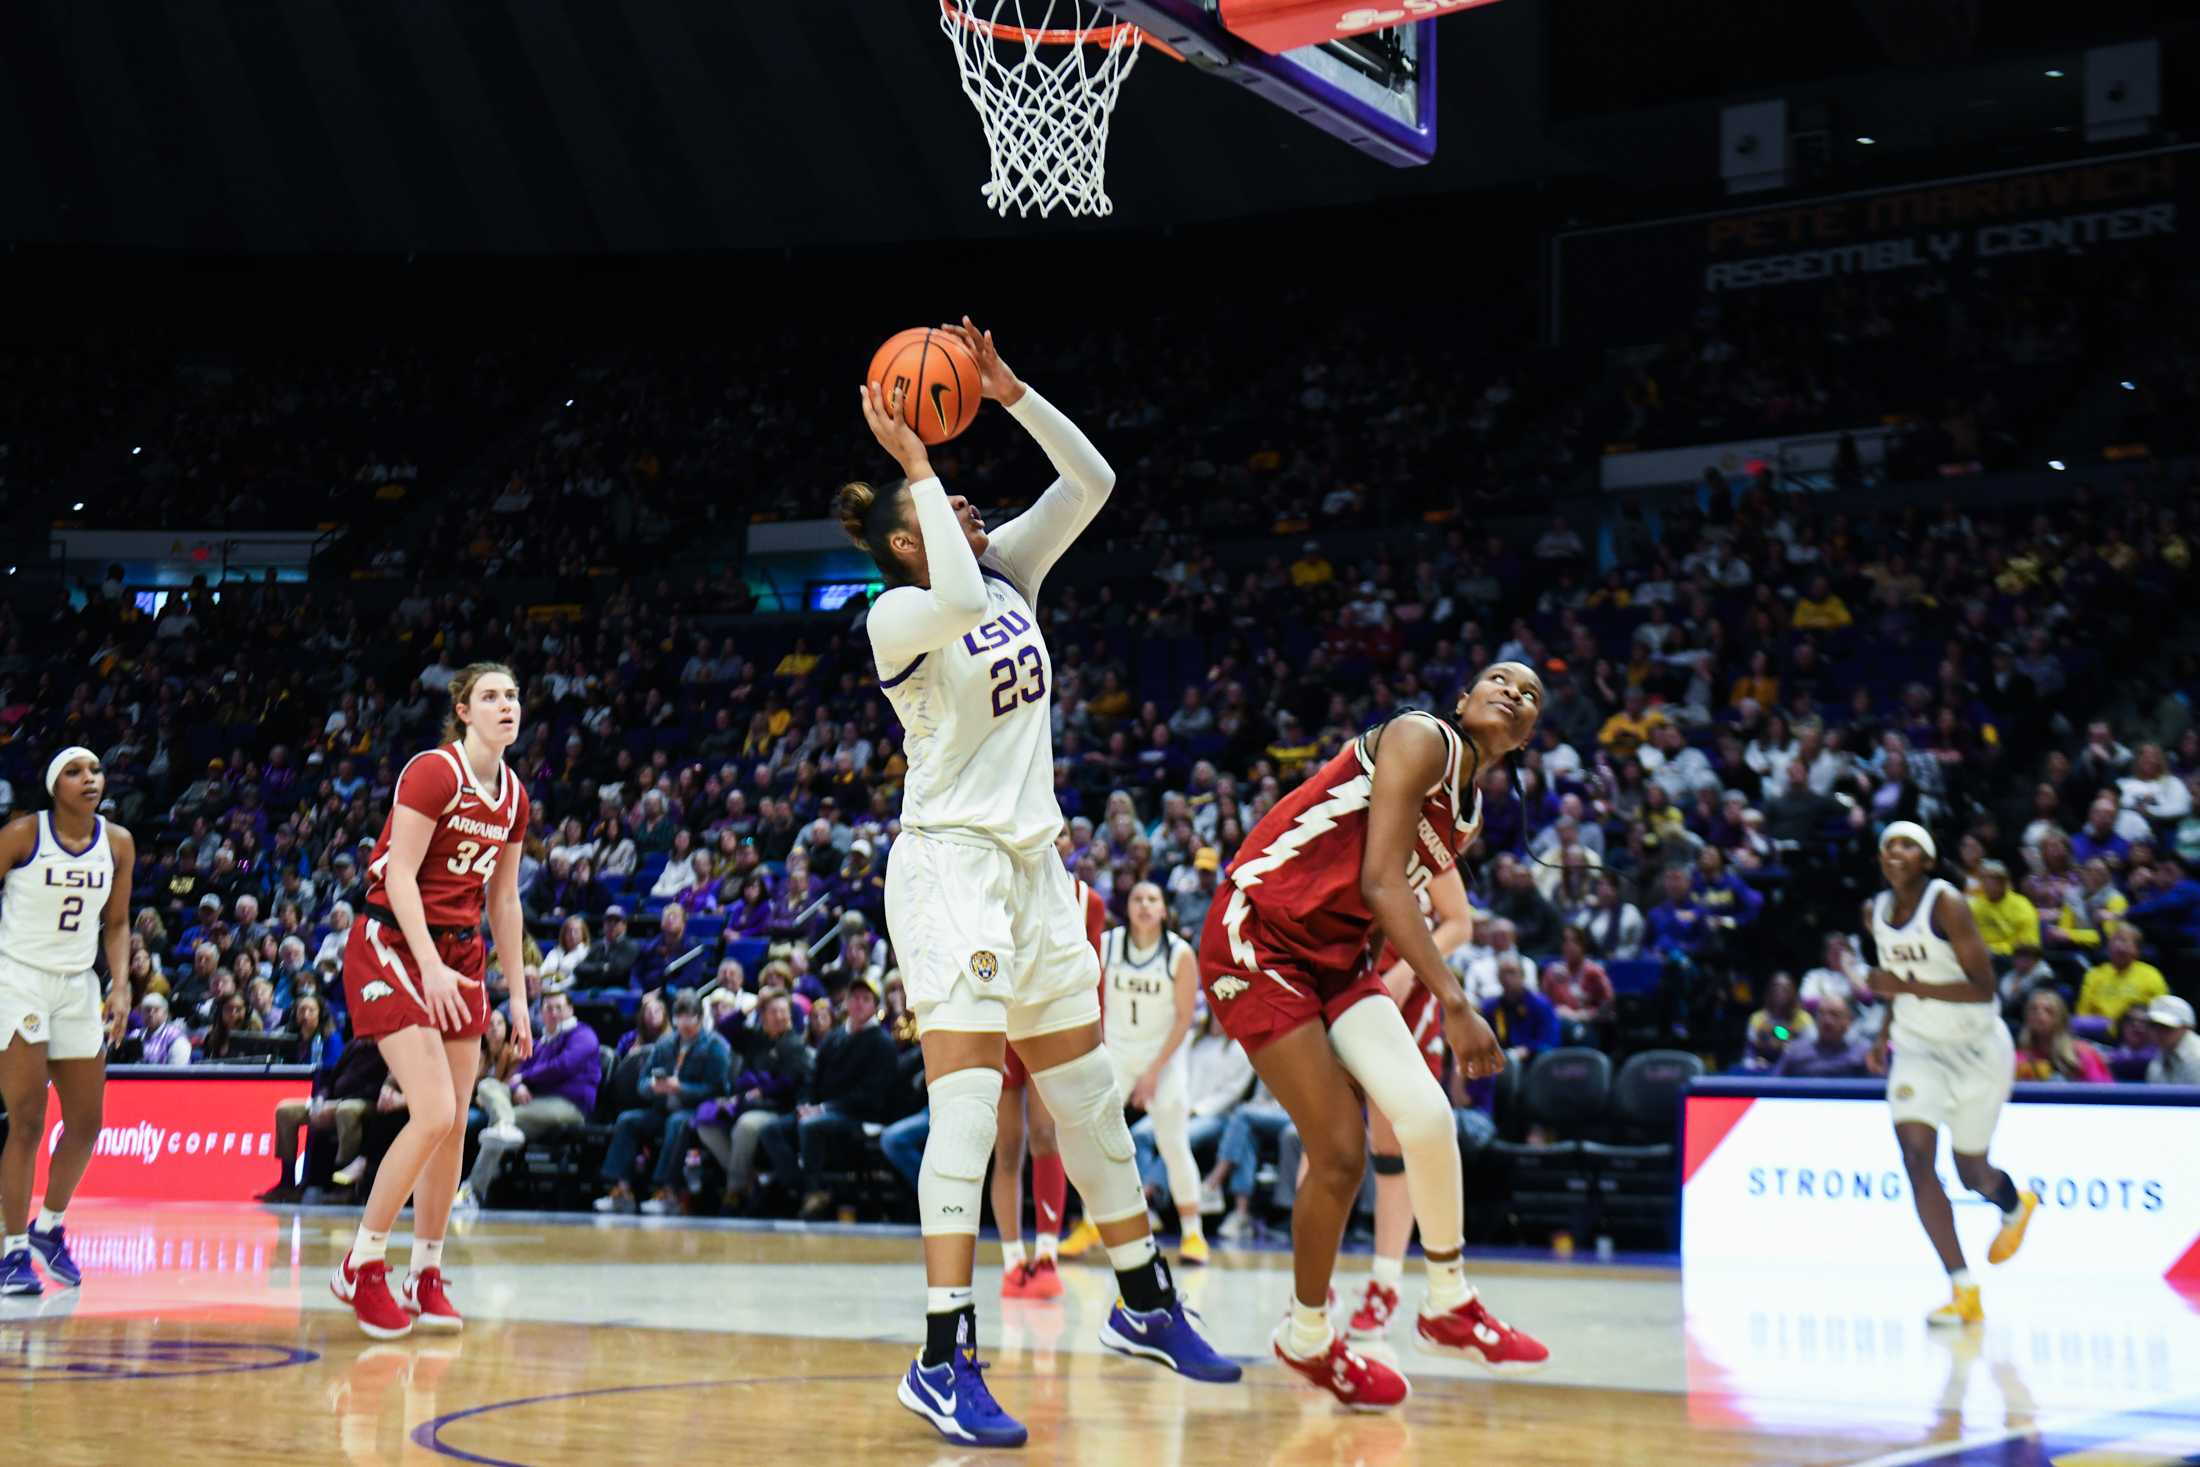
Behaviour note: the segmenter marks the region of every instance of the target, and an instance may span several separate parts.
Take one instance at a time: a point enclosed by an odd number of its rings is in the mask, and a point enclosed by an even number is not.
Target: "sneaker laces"
[[[957,1373],[960,1377],[967,1371],[967,1387],[971,1401],[979,1414],[991,1417],[1004,1417],[1005,1413],[992,1396],[984,1378],[984,1373],[990,1369],[990,1363],[980,1361],[972,1350],[961,1353],[961,1368]]]

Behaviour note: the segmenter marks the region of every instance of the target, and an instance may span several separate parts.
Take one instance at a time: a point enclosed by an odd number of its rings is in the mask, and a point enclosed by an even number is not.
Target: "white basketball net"
[[[1072,216],[1104,216],[1112,212],[1104,177],[1108,124],[1119,90],[1141,51],[1143,34],[1087,0],[940,0],[942,29],[956,49],[963,89],[981,116],[990,156],[990,178],[980,191],[999,215],[1048,215],[1059,206]]]

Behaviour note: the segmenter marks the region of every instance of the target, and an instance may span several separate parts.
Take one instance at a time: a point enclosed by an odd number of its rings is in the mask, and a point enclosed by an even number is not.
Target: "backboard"
[[[1392,0],[1388,6],[1340,6],[1335,28],[1343,32],[1373,23],[1389,27],[1271,54],[1232,31],[1223,18],[1223,0],[1098,0],[1123,19],[1137,24],[1202,70],[1239,85],[1303,121],[1332,134],[1368,154],[1399,167],[1430,162],[1436,150],[1436,15],[1472,6],[1479,0]],[[1425,17],[1395,23],[1400,13]]]

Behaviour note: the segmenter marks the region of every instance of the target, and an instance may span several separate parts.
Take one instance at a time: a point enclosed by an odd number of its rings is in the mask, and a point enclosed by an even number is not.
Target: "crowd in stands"
[[[1810,1075],[1861,1073],[1884,1024],[1856,934],[1879,829],[1906,818],[1935,830],[1994,950],[2026,1077],[2190,1080],[2200,1053],[2187,1004],[2200,977],[2200,732],[2190,717],[2200,666],[2175,643],[2200,517],[2189,476],[2154,472],[2043,504],[1860,509],[1707,473],[1692,502],[1574,514],[1521,530],[1456,516],[1370,553],[1338,548],[1376,511],[1457,509],[1458,485],[1389,501],[1350,479],[1427,486],[1464,434],[1505,435],[1514,392],[1502,378],[1401,394],[1371,341],[1291,374],[1308,446],[1283,453],[1244,383],[1164,419],[1141,392],[1132,358],[1104,336],[1065,357],[1097,406],[1079,413],[1124,472],[1123,504],[1049,583],[1061,858],[1122,916],[1135,883],[1160,884],[1174,924],[1195,939],[1224,869],[1262,812],[1362,729],[1411,707],[1443,713],[1481,666],[1516,659],[1542,670],[1549,694],[1534,747],[1482,779],[1486,826],[1468,861],[1477,933],[1449,958],[1517,1061],[1562,1045],[1693,1047],[1723,1065]],[[493,994],[520,983],[539,1010],[535,1058],[488,1039],[471,1194],[485,1200],[536,1143],[606,1126],[595,1164],[605,1209],[689,1207],[701,1158],[737,1206],[834,1209],[874,1135],[888,1154],[923,1096],[883,898],[906,759],[860,632],[845,620],[725,621],[750,606],[737,577],[597,579],[582,614],[537,616],[499,596],[496,572],[586,576],[601,537],[644,546],[709,526],[719,512],[684,486],[758,469],[807,491],[848,472],[846,433],[827,455],[790,429],[788,385],[693,363],[597,376],[528,428],[501,494],[445,497],[431,529],[359,553],[410,588],[384,610],[345,581],[193,587],[149,617],[115,575],[72,603],[0,607],[0,803],[26,802],[45,751],[83,742],[104,758],[114,816],[137,832],[130,1057],[167,1065],[271,1057],[315,1065],[322,1099],[277,1127],[325,1138],[325,1174],[356,1183],[402,1099],[368,1045],[346,1044],[340,959],[399,768],[434,737],[452,672],[483,657],[516,667],[528,706],[513,764],[535,799],[521,880],[531,937],[524,974],[492,973]],[[1204,1035],[1216,1190],[1236,1201],[1280,1127],[1218,1036]],[[270,411],[335,411],[361,389],[357,380],[283,403],[259,391],[205,410],[160,450],[185,480]],[[1000,503],[1046,482],[1035,451],[1005,432],[937,459],[960,490]],[[357,482],[354,459],[331,452],[282,470]],[[1488,1087],[1456,1097],[1494,1131]],[[761,511],[814,513],[790,492]],[[1374,425],[1385,453],[1344,431]]]

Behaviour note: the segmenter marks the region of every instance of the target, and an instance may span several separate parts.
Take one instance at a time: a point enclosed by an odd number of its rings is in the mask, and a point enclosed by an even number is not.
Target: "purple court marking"
[[[881,1379],[876,1373],[852,1376],[801,1376],[712,1379],[599,1388],[499,1401],[446,1413],[416,1427],[410,1436],[414,1443],[438,1454],[487,1467],[529,1467],[529,1464],[472,1453],[440,1441],[440,1433],[445,1427],[470,1418],[510,1409],[556,1402],[650,1392],[715,1387],[857,1383]]]
[[[863,1375],[754,1377],[698,1380],[599,1388],[499,1401],[453,1411],[421,1424],[410,1433],[413,1443],[437,1454],[483,1467],[532,1467],[528,1463],[472,1453],[442,1441],[439,1433],[446,1427],[471,1418],[511,1409],[555,1402],[708,1387],[735,1387],[777,1385],[813,1385],[875,1382],[891,1378],[868,1372]],[[1469,1387],[1467,1391],[1435,1391],[1416,1385],[1415,1394],[1425,1396],[1458,1396],[1496,1387],[1497,1380],[1480,1381],[1470,1378],[1434,1382]],[[1280,1378],[1273,1380],[1247,1379],[1236,1384],[1245,1389],[1302,1392],[1310,1390],[1302,1382]],[[1243,1365],[1252,1366],[1269,1357],[1228,1356]],[[1028,1381],[1040,1378],[1032,1375],[998,1377],[1000,1381]]]
[[[173,1378],[231,1373],[246,1373],[299,1366],[322,1358],[317,1351],[297,1347],[231,1342],[157,1341],[142,1347],[88,1341],[80,1343],[56,1342],[49,1351],[54,1358],[51,1364],[34,1364],[23,1358],[23,1352],[0,1356],[0,1383],[54,1383]],[[156,1368],[165,1364],[180,1368]]]

